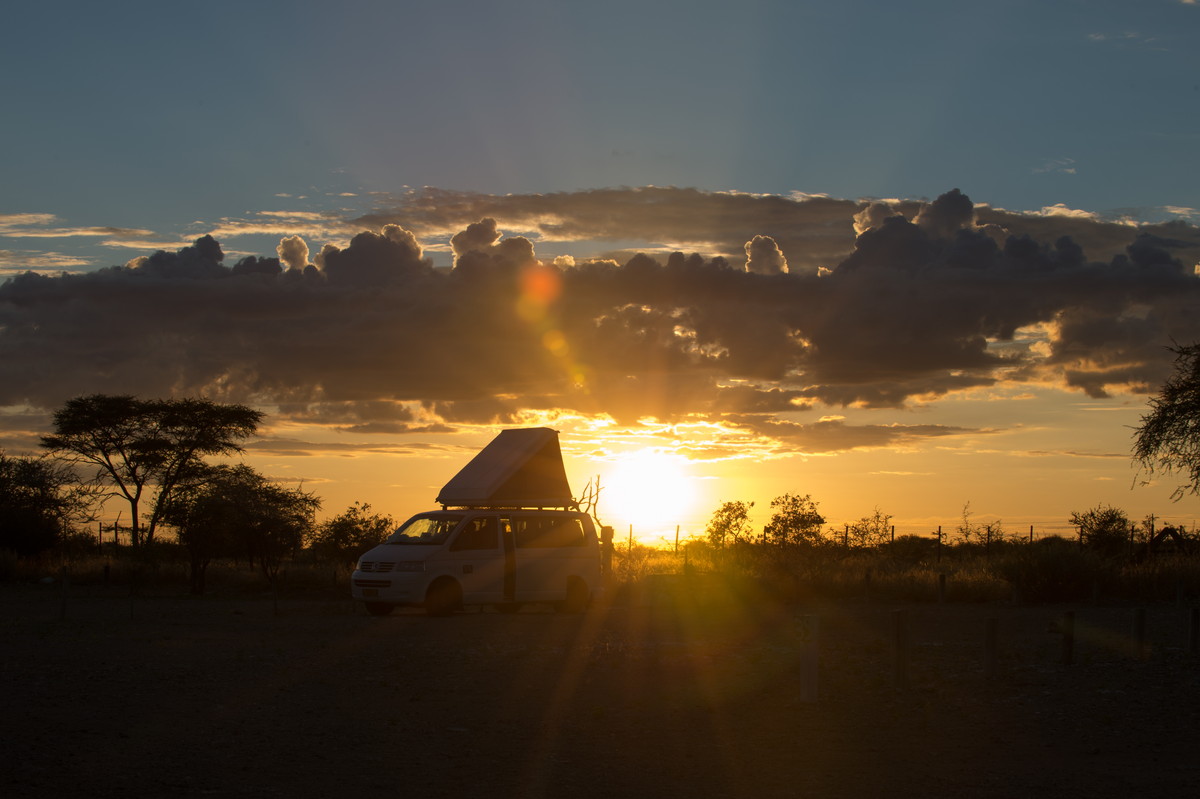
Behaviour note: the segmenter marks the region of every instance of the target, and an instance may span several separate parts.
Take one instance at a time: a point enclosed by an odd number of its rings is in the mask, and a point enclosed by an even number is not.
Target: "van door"
[[[462,587],[464,604],[488,604],[500,601],[505,590],[506,576],[505,560],[500,543],[496,516],[481,515],[469,518],[462,523],[440,559],[445,570],[457,579]]]
[[[599,567],[595,549],[588,547],[588,536],[581,519],[573,514],[530,513],[514,516],[513,523],[517,565],[519,572],[518,598],[522,601],[560,601],[565,599],[570,576],[582,576],[591,590],[596,584],[588,578]]]

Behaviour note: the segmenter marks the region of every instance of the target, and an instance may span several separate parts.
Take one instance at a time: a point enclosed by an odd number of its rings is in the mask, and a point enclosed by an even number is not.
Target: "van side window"
[[[468,521],[459,532],[455,540],[450,547],[450,551],[485,550],[493,550],[497,548],[497,526],[495,517],[477,517]]]
[[[586,537],[580,520],[576,518],[516,517],[514,521],[516,547],[521,548],[551,548],[581,546],[586,545]]]

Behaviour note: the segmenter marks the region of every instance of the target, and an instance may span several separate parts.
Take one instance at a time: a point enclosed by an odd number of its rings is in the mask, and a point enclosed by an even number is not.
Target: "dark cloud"
[[[493,219],[505,228],[547,240],[570,243],[578,240],[619,242],[640,241],[659,249],[701,250],[707,257],[721,256],[739,264],[745,257],[744,244],[760,234],[775,239],[793,271],[810,271],[839,262],[854,245],[853,215],[859,210],[857,202],[817,197],[795,198],[729,193],[713,193],[670,187],[649,187],[595,190],[555,194],[495,196],[427,189],[396,199],[393,210],[382,210],[356,220],[366,228],[391,223],[403,224],[421,235],[447,235],[479,220]]]
[[[922,208],[913,221],[935,238],[946,239],[953,238],[958,231],[975,227],[975,211],[973,202],[958,189],[953,189]]]
[[[927,205],[713,195],[682,189],[563,195],[559,215],[548,198],[516,198],[542,227],[571,228],[578,237],[618,236],[621,221],[635,219],[610,201],[624,195],[651,218],[737,240],[738,253],[773,267],[746,271],[741,262],[711,251],[592,260],[539,261],[530,237],[503,235],[499,215],[477,214],[434,244],[454,248],[455,269],[434,269],[416,232],[436,217],[486,210],[480,198],[445,194],[450,210],[418,206],[417,222],[358,233],[344,249],[328,245],[307,265],[308,244],[294,236],[281,241],[277,258],[248,257],[227,268],[220,245],[208,236],[176,253],[155,253],[132,264],[79,275],[20,275],[0,285],[0,404],[50,408],[82,393],[193,394],[278,406],[280,417],[354,432],[397,433],[445,429],[456,424],[518,424],[529,411],[607,414],[618,420],[725,420],[811,451],[964,433],[957,428],[799,424],[779,416],[848,405],[888,407],[1006,381],[1037,381],[1095,395],[1156,387],[1171,369],[1167,343],[1200,341],[1200,282],[1191,266],[1198,230],[1186,225],[1125,230],[1121,252],[1099,259],[1087,247],[1099,222],[1032,220],[1022,230],[1012,216],[990,211],[955,190]],[[782,266],[816,262],[802,242],[827,255],[835,228],[851,238],[849,248],[821,274]],[[813,235],[796,217],[826,218]],[[754,230],[752,209],[759,209],[762,226]]]
[[[814,273],[821,267],[832,268],[854,251],[856,234],[890,216],[900,215],[911,221],[924,213],[926,226],[945,225],[966,216],[969,199],[955,189],[945,201],[850,200],[816,196],[785,196],[705,192],[691,188],[643,187],[558,193],[496,196],[429,188],[394,198],[390,206],[355,220],[364,228],[377,229],[386,224],[402,224],[422,238],[445,239],[480,219],[493,219],[500,227],[526,235],[538,243],[552,241],[569,250],[571,241],[641,242],[646,249],[699,251],[709,258],[720,256],[737,263],[744,261],[744,244],[757,235],[774,238],[794,274]],[[1200,259],[1200,230],[1183,222],[1139,226],[1101,221],[1092,216],[1058,208],[1036,214],[1012,212],[974,204],[974,225],[1002,246],[1007,235],[1028,235],[1039,242],[1051,242],[1065,234],[1081,245],[1093,260],[1106,262],[1123,251],[1140,231],[1175,239],[1192,249],[1192,263]],[[627,254],[617,256],[621,263],[629,259]]]
[[[323,272],[332,284],[373,288],[399,282],[410,276],[432,270],[432,262],[423,257],[423,252],[413,233],[396,225],[385,225],[379,233],[364,231],[355,236],[344,251],[327,245],[321,252]]]
[[[464,271],[492,268],[502,270],[510,270],[535,265],[537,261],[532,242],[523,236],[503,237],[494,218],[485,218],[471,224],[451,238],[450,242],[455,258],[455,267]]]
[[[990,434],[992,431],[941,425],[847,425],[843,419],[823,419],[813,423],[798,423],[756,416],[732,417],[728,421],[731,425],[780,442],[788,448],[809,453],[826,453],[858,449],[884,448],[913,444],[926,439],[954,436]]]

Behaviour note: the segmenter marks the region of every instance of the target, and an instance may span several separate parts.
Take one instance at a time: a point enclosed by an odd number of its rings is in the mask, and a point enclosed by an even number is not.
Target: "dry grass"
[[[1171,555],[1140,561],[1104,559],[1062,539],[1047,539],[1031,544],[1005,544],[987,552],[977,547],[946,547],[939,558],[926,551],[907,551],[901,548],[849,549],[833,546],[810,549],[749,545],[717,550],[700,541],[687,542],[677,550],[640,545],[618,546],[613,553],[612,587],[638,586],[660,575],[715,575],[720,582],[787,602],[818,600],[871,600],[909,602],[989,603],[1015,600],[1034,603],[1110,600],[1116,601],[1181,602],[1200,596],[1200,558]],[[0,581],[33,582],[58,579],[65,568],[73,584],[128,586],[132,592],[186,593],[189,571],[184,552],[172,544],[157,545],[148,557],[138,557],[129,549],[104,552],[71,550],[53,552],[37,559],[18,559],[11,553],[0,552]],[[352,564],[318,560],[306,551],[285,564],[275,587],[246,561],[215,560],[208,569],[208,592],[222,595],[273,593],[335,598],[348,595]]]

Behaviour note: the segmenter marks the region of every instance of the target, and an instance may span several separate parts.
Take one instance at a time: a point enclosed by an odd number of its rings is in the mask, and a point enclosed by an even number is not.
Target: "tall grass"
[[[741,544],[718,551],[702,541],[690,541],[678,552],[636,547],[617,554],[613,570],[619,581],[639,581],[652,574],[682,573],[687,570],[720,574],[725,581],[752,584],[764,595],[791,602],[819,600],[982,603],[999,602],[1054,603],[1088,601],[1178,601],[1200,598],[1200,558],[1166,554],[1142,561],[1105,558],[1070,541],[1052,537],[1032,542],[997,541],[990,546],[961,544],[948,547],[908,546],[902,541],[874,548],[812,547]]]
[[[1200,557],[1171,554],[1144,559],[1106,558],[1071,541],[1053,537],[1031,542],[997,541],[991,546],[960,544],[939,549],[924,540],[903,540],[872,548],[850,548],[834,545],[809,547],[748,543],[717,549],[698,539],[683,543],[677,551],[636,544],[614,548],[611,588],[636,587],[659,575],[707,576],[689,583],[695,591],[717,590],[764,597],[788,603],[820,600],[971,603],[1013,601],[1040,603],[1095,601],[1191,602],[1200,599]],[[187,555],[177,544],[165,542],[138,554],[128,548],[100,550],[93,541],[89,546],[65,546],[36,558],[19,558],[12,552],[0,551],[0,581],[34,582],[58,576],[64,567],[75,585],[107,585],[139,592],[186,593],[190,588]],[[209,593],[254,595],[267,593],[334,598],[349,596],[352,563],[319,558],[305,550],[285,564],[274,586],[246,561],[222,560],[210,564],[207,583]]]

